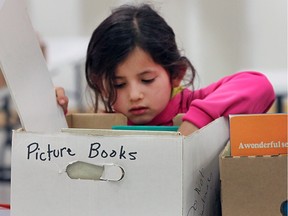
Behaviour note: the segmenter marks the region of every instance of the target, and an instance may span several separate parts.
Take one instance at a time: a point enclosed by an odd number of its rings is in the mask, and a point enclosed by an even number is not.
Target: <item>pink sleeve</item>
[[[189,109],[183,117],[183,121],[189,121],[199,128],[204,126],[221,116],[227,116],[231,114],[241,114],[264,113],[268,111],[275,99],[275,94],[272,86],[268,79],[263,74],[256,72],[252,72],[240,72],[223,78],[217,82],[212,84],[205,88],[194,91],[194,96]]]

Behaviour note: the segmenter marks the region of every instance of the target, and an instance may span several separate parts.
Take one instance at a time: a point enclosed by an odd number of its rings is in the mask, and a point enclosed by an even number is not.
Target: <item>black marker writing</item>
[[[98,157],[105,158],[113,158],[117,156],[120,159],[126,160],[127,159],[132,160],[136,160],[136,158],[137,152],[127,152],[124,147],[125,146],[121,146],[119,150],[115,150],[115,149],[108,151],[102,148],[100,147],[102,147],[100,143],[92,143],[90,146],[89,155],[88,153],[88,158],[94,158]]]
[[[28,160],[33,159],[37,160],[46,161],[46,160],[50,161],[54,158],[63,157],[67,155],[70,156],[75,156],[75,154],[71,149],[67,147],[63,147],[58,149],[51,148],[51,146],[49,143],[47,146],[47,151],[46,149],[44,150],[40,148],[38,143],[34,142],[27,146],[27,158]]]
[[[187,215],[188,216],[191,214],[194,215],[194,213],[201,216],[201,215],[205,215],[206,204],[209,198],[209,193],[211,190],[211,185],[213,178],[213,174],[211,171],[207,176],[204,172],[204,169],[200,169],[202,170],[199,170],[199,179],[194,188],[194,190],[196,193],[194,202],[191,207],[190,207],[188,212]]]

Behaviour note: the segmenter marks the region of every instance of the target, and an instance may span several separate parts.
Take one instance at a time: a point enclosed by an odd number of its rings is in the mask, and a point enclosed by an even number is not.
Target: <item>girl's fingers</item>
[[[56,94],[57,102],[62,108],[65,114],[67,113],[68,109],[68,104],[69,100],[65,93],[65,92],[64,88],[60,87],[56,87],[55,90]]]

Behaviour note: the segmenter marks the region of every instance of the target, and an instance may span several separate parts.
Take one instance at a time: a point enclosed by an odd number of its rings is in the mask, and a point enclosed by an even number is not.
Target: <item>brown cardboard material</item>
[[[86,129],[110,129],[114,125],[126,125],[127,123],[127,119],[124,115],[120,114],[116,114],[116,113],[112,115],[108,113],[97,113],[97,115],[95,115],[87,113],[74,113],[66,116],[67,123],[70,129],[71,128],[82,128],[84,124]],[[99,118],[101,118],[101,121],[99,121]]]
[[[113,115],[110,114],[112,113],[97,113],[97,115],[89,113],[72,113],[68,115],[67,114],[66,118],[69,128],[81,128],[84,124],[86,129],[110,129],[114,125],[127,125],[127,119],[124,115],[117,113],[113,113]],[[178,114],[173,120],[173,125],[177,125],[179,126],[182,122],[182,120],[183,114]],[[101,121],[99,121],[99,118],[101,118]]]
[[[230,144],[228,144],[220,156],[220,168],[221,190],[222,214],[224,216],[254,216],[258,215],[265,216],[282,216],[280,211],[281,205],[287,198],[287,155],[269,156],[230,157]]]

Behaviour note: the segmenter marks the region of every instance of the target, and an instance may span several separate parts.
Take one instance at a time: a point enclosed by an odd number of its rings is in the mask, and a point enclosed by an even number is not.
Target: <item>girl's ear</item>
[[[173,79],[172,80],[172,87],[174,88],[180,86],[181,83],[186,73],[187,68],[182,68],[179,73],[178,76]]]

